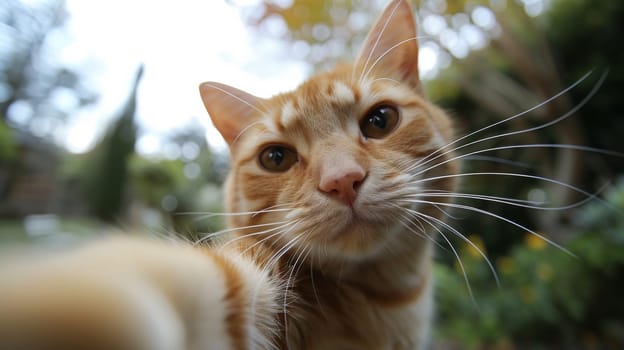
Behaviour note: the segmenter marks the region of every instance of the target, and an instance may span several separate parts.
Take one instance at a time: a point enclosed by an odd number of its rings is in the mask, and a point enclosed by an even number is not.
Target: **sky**
[[[242,14],[259,1],[241,0],[236,1],[210,0],[153,1],[145,0],[124,1],[120,0],[100,1],[68,0],[67,7],[70,17],[64,30],[68,35],[67,43],[59,54],[61,61],[84,72],[84,76],[100,95],[98,103],[81,110],[72,120],[64,138],[66,147],[72,152],[83,152],[89,149],[127,97],[136,70],[142,62],[145,66],[145,72],[138,92],[137,121],[141,130],[136,149],[143,154],[155,154],[161,151],[163,136],[197,123],[206,127],[208,143],[214,148],[224,148],[224,142],[210,125],[209,118],[199,97],[198,86],[203,81],[218,81],[232,85],[262,97],[266,97],[295,87],[304,80],[308,73],[308,65],[284,55],[284,44],[272,38],[260,37],[245,22]]]
[[[131,1],[119,0],[100,1],[66,0],[69,18],[62,30],[64,44],[57,54],[62,64],[75,68],[100,96],[97,103],[82,109],[72,118],[62,139],[67,149],[77,153],[88,151],[127,98],[137,68],[143,62],[145,70],[138,93],[137,120],[139,127],[138,152],[144,155],[157,155],[162,153],[166,137],[191,126],[202,125],[205,129],[208,143],[215,149],[225,149],[225,143],[212,126],[199,96],[198,85],[205,81],[215,81],[231,85],[261,97],[266,97],[295,88],[310,74],[310,65],[305,63],[303,57],[297,57],[286,41],[278,39],[287,30],[283,21],[265,21],[270,25],[263,34],[245,22],[245,14],[256,9],[261,0],[135,0]],[[447,52],[431,42],[420,45],[420,75],[430,78],[451,61],[448,53],[458,58],[464,58],[469,52],[487,46],[488,40],[484,33],[493,33],[496,29],[494,15],[489,9],[479,6],[469,14],[458,15],[456,19],[457,28],[449,28],[440,16],[429,16],[419,20],[425,35],[438,36],[440,45],[445,46]],[[291,0],[273,0],[287,6]],[[523,0],[528,3],[543,3],[543,0]]]

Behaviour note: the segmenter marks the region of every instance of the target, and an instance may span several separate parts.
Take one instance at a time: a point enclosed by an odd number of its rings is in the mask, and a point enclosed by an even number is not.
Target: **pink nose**
[[[347,205],[351,205],[355,202],[358,192],[359,187],[366,176],[365,170],[358,164],[352,161],[339,165],[336,164],[328,169],[324,169],[320,179],[319,188],[320,190],[333,196]]]

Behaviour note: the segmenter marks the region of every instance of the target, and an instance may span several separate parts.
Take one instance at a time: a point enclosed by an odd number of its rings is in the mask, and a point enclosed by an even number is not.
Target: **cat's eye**
[[[264,148],[259,155],[259,164],[265,169],[274,172],[284,172],[291,168],[298,160],[297,153],[288,147],[281,145],[271,145]]]
[[[363,135],[368,138],[382,138],[389,134],[397,126],[399,119],[399,112],[395,107],[388,105],[380,105],[370,109],[360,122],[360,128]]]

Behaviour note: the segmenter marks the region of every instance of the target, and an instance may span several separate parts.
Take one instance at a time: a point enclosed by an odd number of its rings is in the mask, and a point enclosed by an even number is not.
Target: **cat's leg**
[[[270,348],[270,342],[277,327],[275,313],[277,288],[269,276],[250,261],[233,252],[164,243],[146,239],[116,238],[94,243],[66,254],[44,257],[38,254],[21,262],[5,263],[0,267],[0,349],[168,349],[225,349]]]

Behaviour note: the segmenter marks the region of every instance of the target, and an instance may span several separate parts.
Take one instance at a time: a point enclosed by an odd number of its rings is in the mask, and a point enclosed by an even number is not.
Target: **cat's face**
[[[314,76],[294,91],[264,100],[222,84],[206,83],[201,86],[202,97],[216,126],[230,145],[233,164],[226,188],[228,212],[253,212],[249,215],[231,216],[231,227],[250,227],[240,232],[254,235],[260,240],[309,254],[354,259],[364,258],[414,239],[423,227],[416,224],[411,210],[434,216],[440,216],[430,206],[409,201],[415,193],[432,190],[451,191],[453,185],[451,180],[419,181],[434,175],[454,173],[457,166],[452,162],[445,163],[428,172],[424,170],[451,157],[438,151],[452,140],[449,117],[424,98],[418,77],[417,62],[418,51],[410,8],[404,1],[393,1],[368,36],[360,57],[354,65],[340,67],[330,72]],[[435,162],[418,164],[436,151],[441,155]]]

